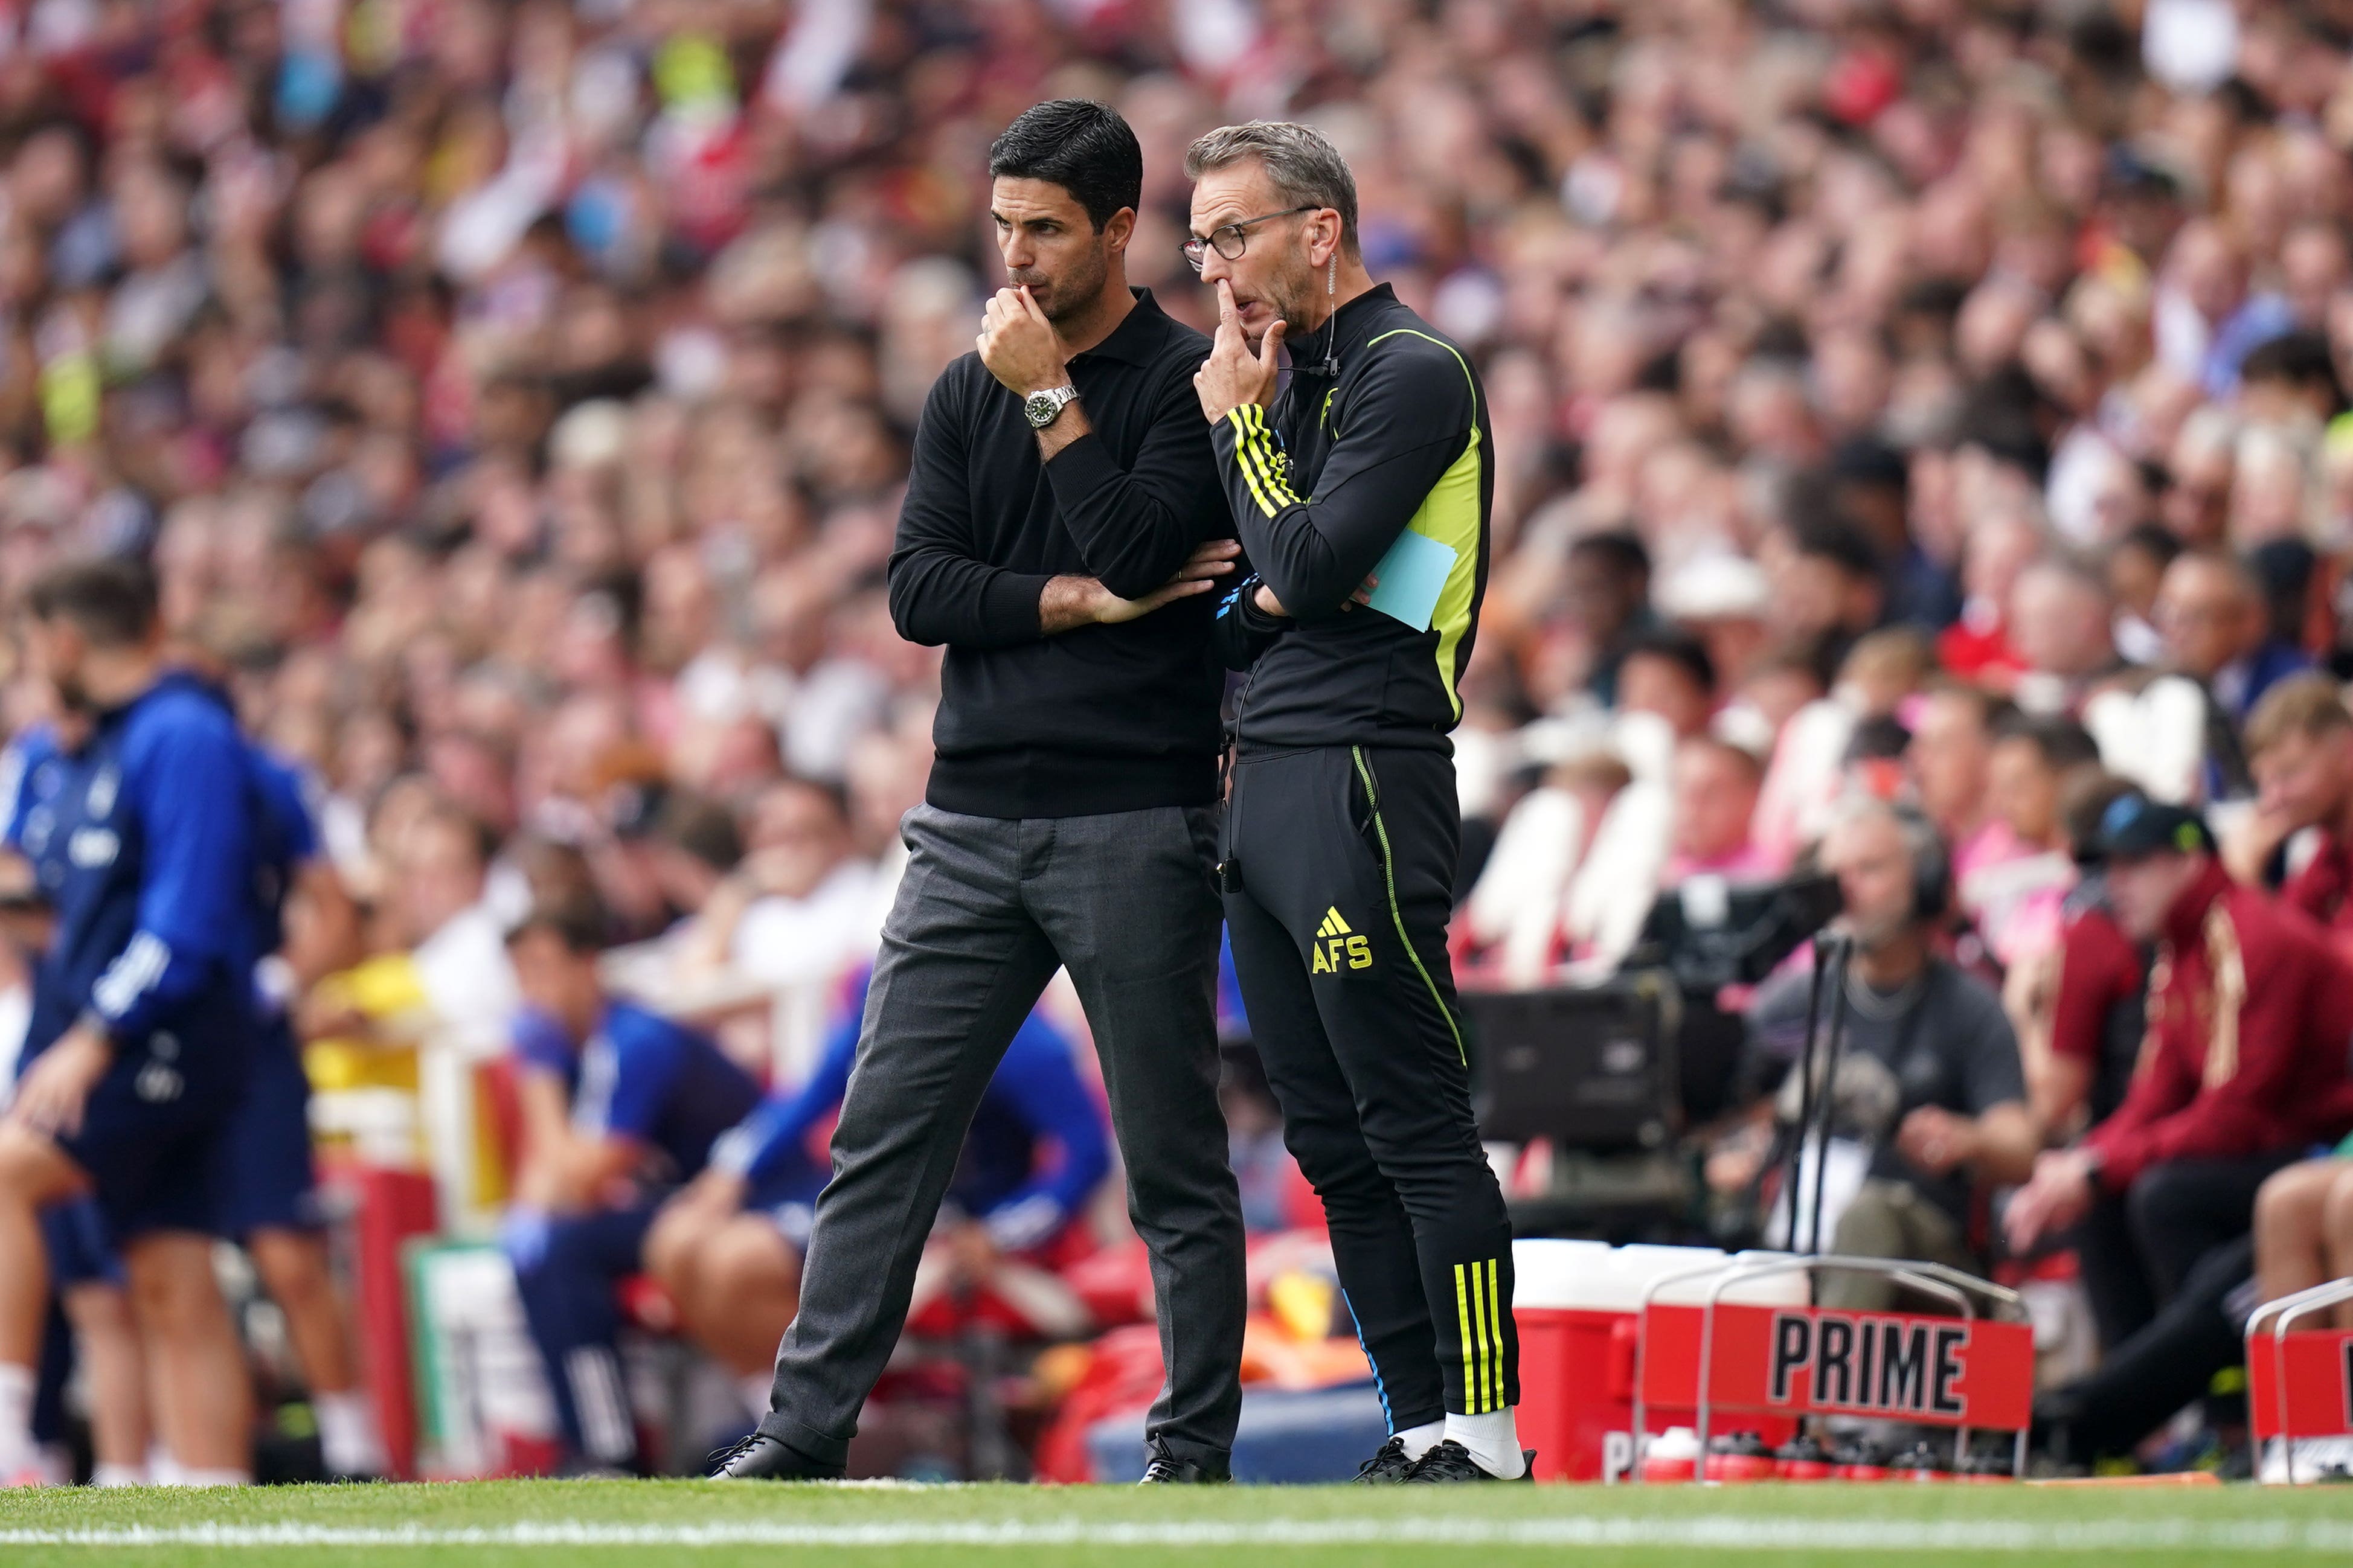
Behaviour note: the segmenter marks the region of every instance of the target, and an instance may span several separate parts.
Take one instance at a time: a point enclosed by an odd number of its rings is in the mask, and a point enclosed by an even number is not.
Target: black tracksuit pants
[[[1510,1222],[1472,1114],[1468,1070],[1445,941],[1461,830],[1452,759],[1439,750],[1316,748],[1240,755],[1235,765],[1226,826],[1225,905],[1235,963],[1254,1040],[1285,1120],[1285,1142],[1324,1203],[1341,1283],[1395,1431],[1457,1414],[1494,1412],[1519,1401]]]

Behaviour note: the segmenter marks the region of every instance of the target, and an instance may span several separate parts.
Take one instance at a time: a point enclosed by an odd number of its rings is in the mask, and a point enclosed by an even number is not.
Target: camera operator
[[[1854,942],[1845,984],[1845,1045],[1837,1079],[1826,1088],[1837,1107],[1833,1119],[1869,1144],[1869,1165],[1860,1186],[1830,1223],[1830,1250],[1847,1255],[1934,1261],[1981,1272],[1984,1261],[1970,1239],[1972,1208],[1980,1184],[2013,1184],[2029,1174],[2038,1145],[2015,1037],[1993,991],[1933,950],[1933,934],[1949,902],[1948,862],[1934,827],[1920,816],[1868,797],[1848,805],[1822,840],[1820,866],[1839,881],[1844,910],[1836,927]],[[1748,1015],[1749,1047],[1767,1074],[1799,1060],[1814,976],[1791,972],[1762,988]],[[1822,1305],[1883,1310],[1894,1304],[1894,1287],[1875,1278],[1848,1274],[1824,1279]],[[1824,996],[1820,1026],[1826,1038],[1834,999]]]

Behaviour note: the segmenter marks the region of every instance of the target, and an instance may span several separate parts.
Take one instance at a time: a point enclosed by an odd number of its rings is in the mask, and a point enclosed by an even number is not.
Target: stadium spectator
[[[1820,668],[1827,671],[1838,668],[1859,638],[1883,619],[1887,591],[1872,542],[1855,525],[1833,515],[1809,520],[1791,530],[1790,549],[1778,574],[1773,599],[1783,634],[1814,645]]]
[[[1921,808],[1951,850],[1955,874],[1962,880],[2010,852],[2005,827],[1991,816],[1988,795],[1989,772],[1997,723],[2009,710],[2005,703],[1978,688],[1947,680],[1928,691],[1916,708],[1904,757]]]
[[[1565,622],[1582,641],[1588,673],[1583,684],[1597,702],[1609,709],[1619,705],[1619,674],[1632,638],[1652,626],[1651,557],[1640,540],[1629,532],[1602,532],[1585,535],[1569,545],[1557,593]]]
[[[2117,653],[2130,665],[2153,667],[2163,662],[2165,642],[2157,629],[2158,603],[2165,574],[2184,548],[2179,538],[2159,525],[2143,522],[2119,540],[2107,558],[2106,581],[2116,603],[2115,637]]]
[[[826,983],[875,950],[884,896],[871,866],[854,856],[846,806],[839,791],[809,780],[786,779],[763,788],[751,807],[743,861],[712,888],[692,921],[678,936],[677,961],[687,969],[728,970],[779,984]]]
[[[2194,551],[2176,560],[2166,571],[2157,606],[2158,620],[2172,670],[2199,684],[2207,703],[2205,791],[2209,799],[2234,798],[2253,792],[2239,731],[2257,701],[2273,685],[2311,664],[2308,656],[2273,635],[2260,583],[2246,563],[2225,555]]]
[[[306,996],[297,1021],[303,1038],[402,1038],[429,1029],[469,1056],[486,1060],[506,1048],[507,1026],[520,1000],[505,938],[509,919],[493,907],[490,859],[493,838],[479,820],[444,801],[422,780],[406,780],[408,789],[388,788],[379,802],[375,829],[390,870],[378,907],[381,920],[377,955],[347,971],[325,976]]]
[[[2060,804],[2073,776],[2099,766],[2098,750],[2087,731],[2069,719],[2017,717],[2005,721],[1987,756],[1987,802],[2000,839],[1985,847],[1957,887],[1958,902],[2004,970],[2033,960],[2055,947],[2060,940],[2061,904],[2077,877],[2065,840]]]
[[[1713,874],[1735,881],[1765,880],[1785,868],[1753,841],[1754,819],[1762,783],[1762,769],[1754,754],[1729,742],[1700,735],[1683,742],[1676,752],[1673,781],[1674,819],[1672,849],[1662,874],[1662,886],[1672,886],[1695,874]]]
[[[755,1084],[710,1041],[651,1012],[607,995],[596,967],[607,932],[605,911],[589,898],[535,907],[509,937],[524,1005],[512,1024],[524,1139],[522,1161],[501,1233],[562,1427],[568,1467],[628,1474],[640,1462],[635,1421],[617,1344],[620,1282],[642,1265],[647,1237],[666,1193],[702,1173],[714,1141],[745,1114],[759,1097]]]
[[[2008,625],[2020,668],[2012,687],[2013,699],[2027,711],[2073,715],[2080,711],[2091,682],[2114,672],[2118,663],[2114,611],[2106,586],[2096,574],[2071,561],[2047,557],[2022,569],[2010,592]]]
[[[2275,686],[2257,705],[2246,727],[2246,748],[2259,791],[2255,809],[2223,846],[2231,868],[2239,880],[2256,885],[2266,879],[2275,857],[2293,848],[2295,836],[2310,833],[2309,853],[2280,889],[2280,899],[2337,933],[2341,943],[2353,915],[2353,718],[2339,685],[2326,675],[2293,676]]]
[[[1964,555],[1963,582],[1967,594],[1960,613],[1938,636],[1937,657],[1949,674],[2007,695],[2027,661],[2013,641],[2017,585],[2045,546],[2036,521],[2018,511],[2002,510],[1984,519],[1970,531]]]
[[[1705,731],[1716,703],[1716,672],[1704,646],[1694,634],[1662,626],[1629,638],[1620,657],[1617,678],[1618,709],[1621,713],[1651,713],[1664,721],[1678,742]]]

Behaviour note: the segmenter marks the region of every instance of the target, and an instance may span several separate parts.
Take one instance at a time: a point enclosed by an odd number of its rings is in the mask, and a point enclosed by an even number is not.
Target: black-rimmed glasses
[[[1203,269],[1207,251],[1213,247],[1220,257],[1228,260],[1238,260],[1244,255],[1246,247],[1246,230],[1254,226],[1279,217],[1322,210],[1319,205],[1312,204],[1235,221],[1215,228],[1208,237],[1191,237],[1185,240],[1180,247],[1185,258],[1198,274]]]

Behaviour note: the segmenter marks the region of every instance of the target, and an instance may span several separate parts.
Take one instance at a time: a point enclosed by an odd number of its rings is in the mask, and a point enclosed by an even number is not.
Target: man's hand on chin
[[[1213,424],[1224,418],[1230,410],[1244,404],[1271,405],[1280,368],[1280,349],[1286,325],[1279,319],[1270,327],[1255,354],[1250,350],[1229,285],[1220,279],[1217,284],[1220,316],[1210,353],[1193,380],[1206,418]]]
[[[1007,388],[1020,397],[1068,384],[1068,373],[1060,339],[1050,322],[1025,288],[1000,289],[985,308],[983,328],[975,343],[986,368]]]

